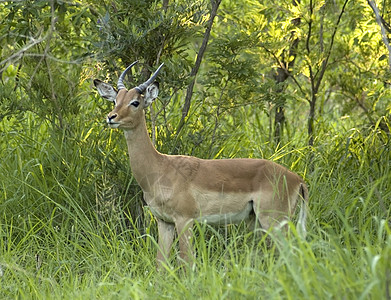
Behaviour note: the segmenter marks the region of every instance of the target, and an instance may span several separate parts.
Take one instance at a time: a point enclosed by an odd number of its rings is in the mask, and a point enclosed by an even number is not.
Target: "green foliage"
[[[116,298],[234,299],[239,298],[294,299],[311,298],[388,299],[391,292],[391,227],[390,81],[385,50],[376,22],[365,0],[349,2],[339,25],[323,80],[317,94],[314,146],[307,146],[305,125],[311,93],[310,68],[315,72],[321,69],[343,1],[300,1],[300,5],[294,5],[294,1],[223,1],[212,29],[211,38],[198,75],[186,124],[178,134],[177,129],[190,72],[205,29],[209,2],[161,1],[26,1],[0,3],[0,195],[0,298],[48,298],[55,299]],[[136,82],[144,80],[159,62],[166,62],[161,74],[161,95],[147,116],[151,131],[156,132],[156,146],[161,152],[187,154],[204,158],[261,157],[279,162],[303,176],[310,186],[309,238],[305,241],[300,240],[293,225],[288,236],[254,235],[240,225],[217,229],[196,223],[193,243],[197,254],[193,268],[184,273],[176,261],[176,246],[164,273],[155,271],[156,223],[148,208],[143,207],[141,190],[131,175],[123,133],[103,127],[105,113],[111,110],[111,104],[100,99],[92,89],[91,78],[98,78],[115,82],[122,68],[137,58],[141,61],[134,74]],[[274,108],[281,105],[285,108],[287,130],[278,145],[274,143],[272,124]],[[282,64],[292,61],[291,42],[299,37],[295,64],[288,67],[290,75],[286,82],[276,83],[275,76]],[[389,22],[388,0],[379,4],[385,21]],[[312,15],[309,10],[310,2],[314,4]],[[307,31],[312,21],[312,32]]]
[[[29,1],[18,1],[2,2],[0,6],[2,10],[1,15],[0,42],[5,45],[0,52],[0,72],[3,85],[0,106],[1,110],[0,119],[14,115],[20,118],[26,112],[32,112],[41,120],[46,119],[61,130],[67,125],[68,117],[79,113],[79,106],[77,100],[80,84],[79,80],[73,80],[81,77],[83,67],[80,63],[87,55],[90,45],[84,38],[90,29],[87,22],[94,16],[80,3],[66,3],[54,1]]]
[[[140,1],[113,1],[99,2],[99,16],[97,23],[98,38],[93,41],[99,59],[107,63],[108,73],[116,75],[117,69],[122,69],[135,60],[140,60],[144,65],[140,76],[135,77],[140,81],[145,81],[150,74],[151,67],[163,57],[166,65],[162,71],[165,76],[161,76],[167,85],[167,91],[171,88],[175,90],[182,89],[186,84],[188,73],[192,66],[194,52],[187,47],[190,42],[198,39],[200,29],[205,22],[206,5],[205,1],[194,1],[190,3],[185,1],[170,1],[167,7],[159,1]]]

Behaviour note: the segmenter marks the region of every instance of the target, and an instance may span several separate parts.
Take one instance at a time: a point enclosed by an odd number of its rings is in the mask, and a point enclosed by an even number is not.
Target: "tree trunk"
[[[200,67],[202,60],[204,54],[208,43],[214,19],[217,13],[218,8],[222,0],[211,0],[212,7],[211,10],[210,17],[207,23],[207,27],[205,32],[201,46],[197,55],[196,61],[194,66],[190,74],[191,80],[187,88],[185,100],[182,110],[182,116],[179,124],[177,128],[177,136],[182,128],[184,124],[190,108],[192,95],[197,73]]]
[[[315,112],[317,96],[325,73],[328,66],[330,57],[333,49],[335,37],[347,4],[349,0],[345,0],[331,36],[330,44],[323,60],[319,69],[314,73],[312,66],[309,63],[308,68],[310,76],[311,88],[311,99],[309,100],[310,108],[308,119],[308,145],[313,147],[314,143],[314,134],[315,129],[314,125],[315,117]],[[306,43],[306,48],[308,55],[311,53],[310,40],[312,36],[312,32],[313,20],[311,19],[308,23],[308,31]],[[312,1],[310,1],[310,11],[312,16],[314,7]],[[324,44],[322,39],[321,44]],[[320,36],[323,38],[323,34]],[[310,160],[312,162],[312,156]]]
[[[276,144],[280,143],[283,132],[285,120],[285,111],[284,107],[285,105],[285,101],[283,102],[278,102],[275,107],[274,122],[274,140]],[[288,77],[288,71],[284,69],[286,68],[280,67],[277,69],[277,73],[275,77],[276,84],[278,85],[284,82]],[[280,85],[278,89],[277,88],[277,93],[283,93],[283,89]],[[284,62],[281,63],[284,64]]]
[[[297,54],[297,49],[299,41],[299,38],[295,38],[295,32],[292,30],[291,35],[292,43],[289,48],[288,53],[289,53],[288,58],[293,57],[292,61],[285,62],[283,59],[280,63],[280,67],[277,69],[277,73],[275,77],[276,83],[280,84],[284,82],[288,79],[290,75],[289,70],[293,68],[294,64]],[[285,116],[285,103],[280,103],[276,105],[274,123],[274,140],[276,144],[280,143],[283,134],[285,121],[286,121]],[[296,18],[291,21],[291,23],[296,26],[299,26],[301,22],[301,18]],[[293,0],[292,3],[295,7],[301,2],[298,0]],[[276,92],[282,92],[283,88],[282,87]]]
[[[308,144],[309,146],[313,146],[314,144],[314,127],[315,117],[316,99],[317,101],[316,95],[313,95],[311,100],[310,103],[310,109],[308,119]]]

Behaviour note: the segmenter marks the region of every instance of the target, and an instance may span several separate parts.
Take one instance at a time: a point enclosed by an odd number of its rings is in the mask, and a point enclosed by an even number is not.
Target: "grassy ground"
[[[270,236],[272,243],[234,226],[221,229],[199,226],[195,228],[194,246],[197,254],[193,268],[184,272],[177,267],[174,252],[172,264],[163,272],[156,272],[154,259],[156,251],[156,225],[148,210],[139,210],[140,192],[129,171],[122,134],[86,126],[71,135],[67,132],[55,135],[45,126],[26,126],[28,131],[2,124],[1,136],[0,200],[0,298],[43,299],[312,299],[391,299],[391,225],[390,221],[391,167],[389,136],[382,134],[375,128],[362,132],[355,130],[324,135],[313,149],[269,151],[271,157],[277,153],[279,160],[304,176],[310,187],[310,210],[307,241],[298,239],[293,224],[288,237]],[[307,163],[311,156],[314,163],[313,172]]]

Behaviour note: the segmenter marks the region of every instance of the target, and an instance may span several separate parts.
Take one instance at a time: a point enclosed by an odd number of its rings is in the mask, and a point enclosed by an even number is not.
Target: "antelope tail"
[[[308,189],[305,183],[301,183],[300,185],[299,192],[301,202],[300,206],[299,219],[297,223],[297,228],[299,236],[301,236],[304,240],[307,234],[306,225],[307,213],[309,197],[308,194]]]

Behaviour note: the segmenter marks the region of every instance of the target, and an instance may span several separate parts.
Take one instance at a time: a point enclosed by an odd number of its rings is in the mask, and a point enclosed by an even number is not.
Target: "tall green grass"
[[[1,124],[0,207],[0,298],[45,299],[150,299],[200,299],[391,299],[391,225],[390,220],[391,174],[390,140],[388,135],[377,128],[353,129],[342,132],[330,129],[320,132],[315,148],[298,147],[300,137],[283,145],[273,146],[254,132],[244,136],[237,130],[235,138],[241,136],[241,140],[219,138],[210,156],[245,156],[244,149],[249,149],[246,156],[261,156],[273,159],[290,167],[304,176],[310,187],[310,209],[307,241],[299,239],[292,222],[289,236],[284,237],[272,232],[267,235],[259,236],[245,230],[244,226],[230,226],[223,228],[214,228],[201,224],[195,225],[193,242],[196,255],[193,268],[182,270],[176,260],[177,247],[172,251],[171,261],[162,272],[157,272],[155,266],[156,242],[156,223],[147,208],[141,209],[142,195],[129,170],[125,144],[122,133],[108,130],[93,121],[85,123],[79,122],[61,132],[53,131],[43,123],[38,123],[30,116],[19,125],[15,120]],[[171,145],[157,145],[164,148]]]

